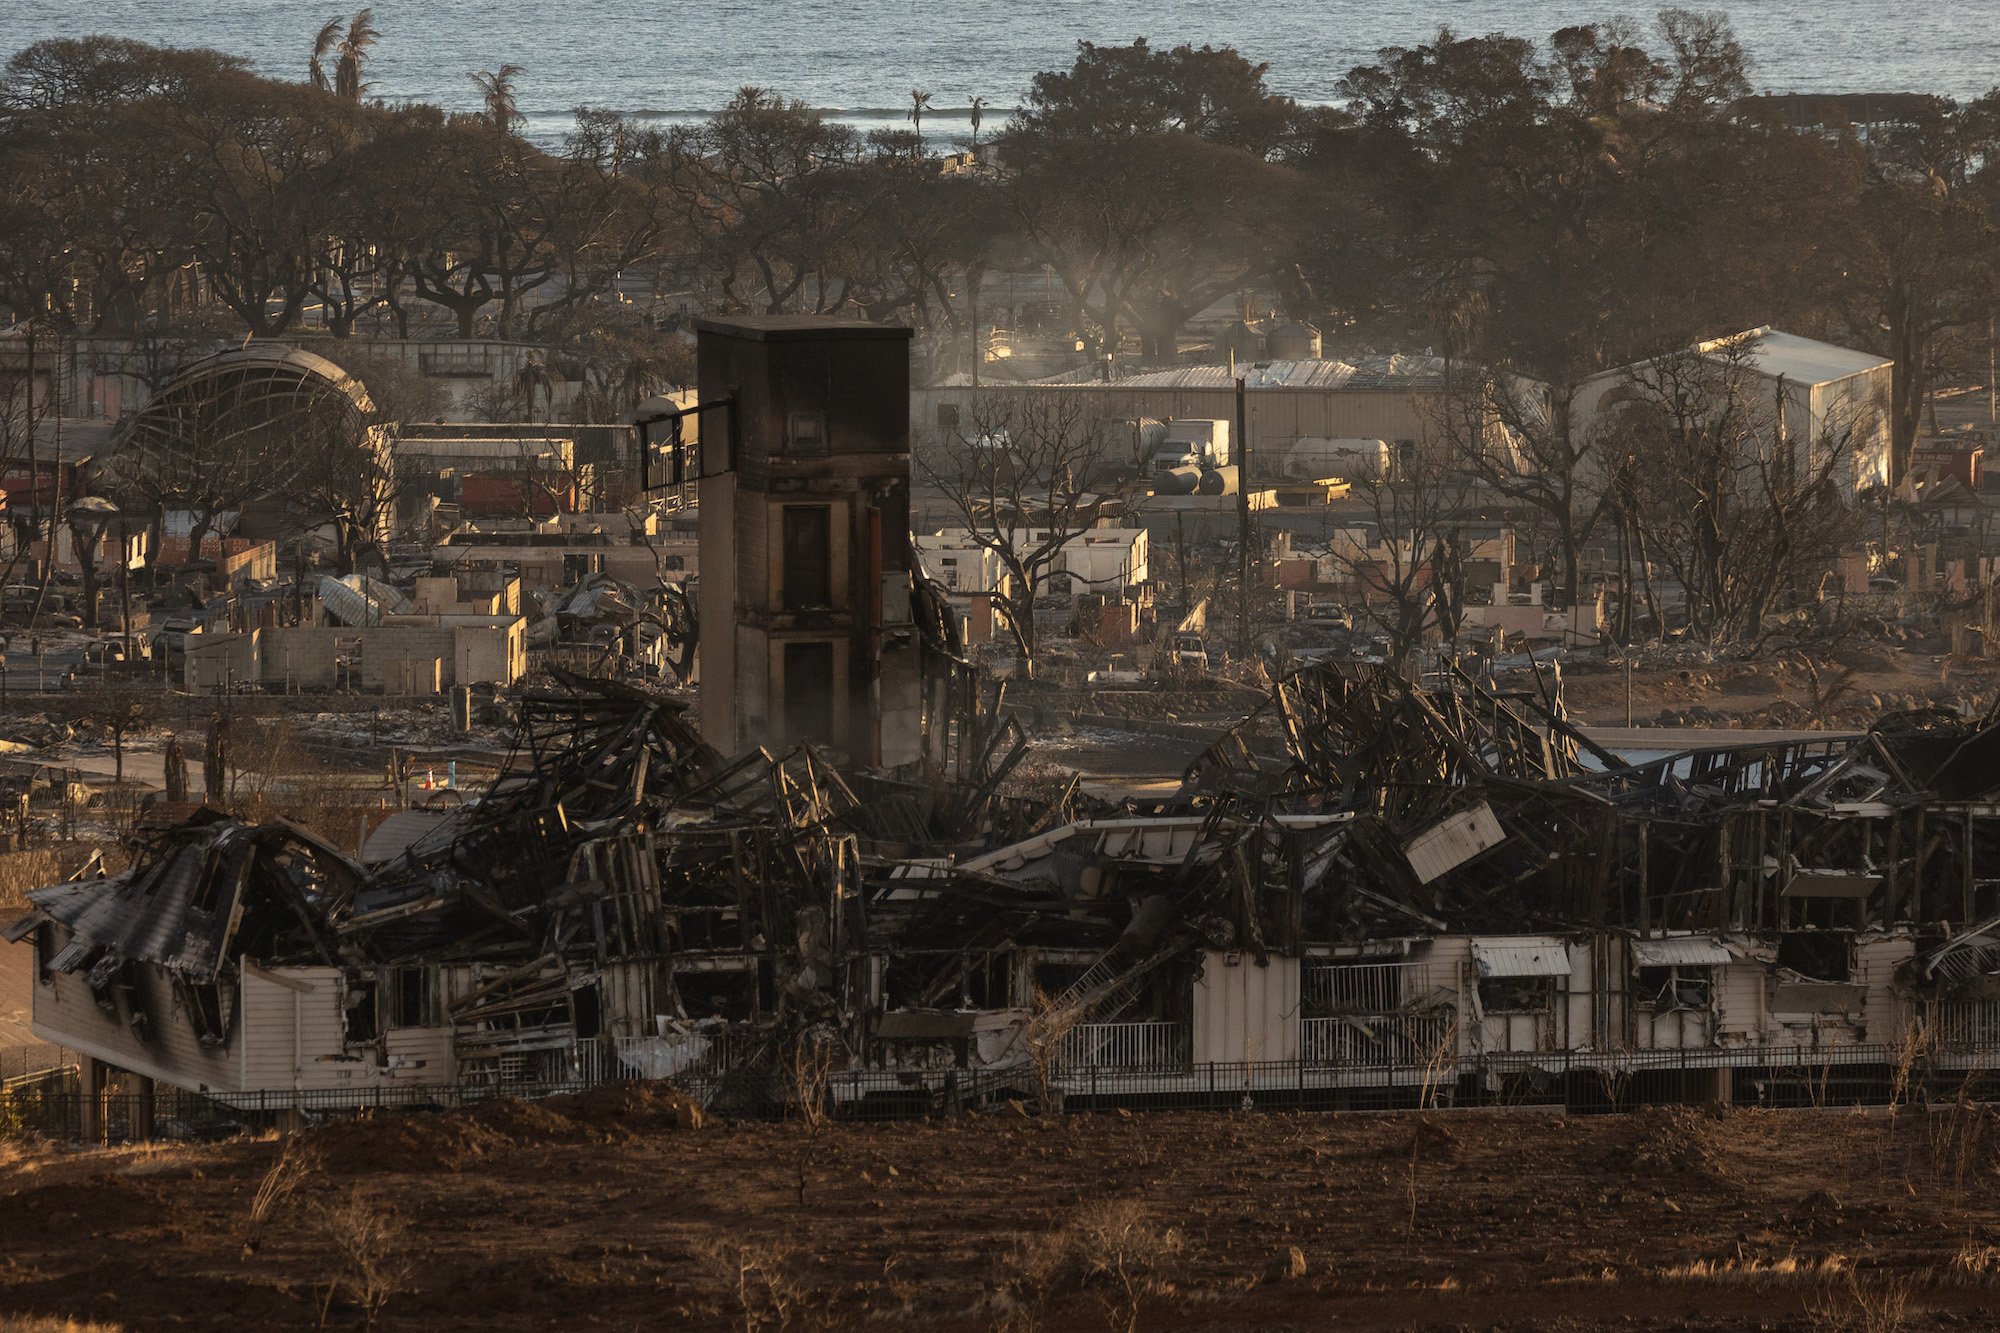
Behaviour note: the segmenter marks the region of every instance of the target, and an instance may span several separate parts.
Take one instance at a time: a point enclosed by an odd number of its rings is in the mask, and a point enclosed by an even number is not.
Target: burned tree
[[[395,477],[388,442],[391,427],[381,422],[365,424],[330,403],[313,403],[306,408],[297,440],[299,466],[286,493],[287,504],[307,529],[318,528],[330,536],[335,549],[335,570],[342,575],[353,573],[361,561],[372,552],[380,562],[381,545],[388,533],[395,501]]]
[[[1351,493],[1368,505],[1362,524],[1334,532],[1325,549],[1340,578],[1354,589],[1356,608],[1388,640],[1391,662],[1408,671],[1427,641],[1454,638],[1463,615],[1466,530],[1471,518],[1470,483],[1443,459],[1412,450],[1388,474],[1358,479]]]
[[[1606,513],[1610,499],[1600,477],[1603,467],[1598,432],[1577,412],[1582,382],[1540,383],[1506,372],[1487,373],[1460,369],[1432,421],[1455,467],[1495,496],[1531,510],[1546,529],[1557,556],[1559,603],[1574,609],[1581,591],[1583,552]]]
[[[1040,644],[1033,616],[1037,599],[1062,561],[1065,546],[1096,524],[1106,499],[1095,488],[1106,481],[1118,446],[1077,396],[992,396],[981,401],[970,421],[918,452],[917,463],[924,479],[942,494],[973,543],[993,556],[1001,573],[994,604],[1019,653],[1025,675],[1034,676]]]

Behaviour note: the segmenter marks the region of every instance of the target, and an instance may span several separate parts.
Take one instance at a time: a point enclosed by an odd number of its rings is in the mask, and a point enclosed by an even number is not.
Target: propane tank
[[[1202,495],[1219,496],[1232,495],[1238,493],[1239,469],[1234,465],[1202,471],[1197,486],[1197,492]]]

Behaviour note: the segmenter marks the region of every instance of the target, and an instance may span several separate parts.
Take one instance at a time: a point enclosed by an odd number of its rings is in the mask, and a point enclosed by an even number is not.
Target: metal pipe
[[[1237,646],[1239,659],[1246,659],[1250,656],[1251,633],[1251,545],[1252,531],[1250,499],[1247,488],[1238,486],[1239,533],[1239,608]],[[1235,383],[1235,446],[1237,463],[1242,475],[1247,476],[1249,468],[1249,444],[1247,436],[1247,389],[1245,377],[1238,376]]]

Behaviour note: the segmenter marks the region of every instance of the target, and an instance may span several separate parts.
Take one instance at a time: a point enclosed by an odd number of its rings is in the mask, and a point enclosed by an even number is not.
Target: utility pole
[[[52,578],[58,538],[58,526],[63,508],[63,466],[62,376],[63,362],[60,342],[58,340],[51,377],[51,393],[54,416],[52,475],[53,496],[46,533],[46,540],[35,602],[29,624],[38,624],[45,605]],[[40,478],[34,477],[31,456],[31,482],[39,515]],[[33,385],[31,381],[29,393],[32,402]]]
[[[31,318],[26,323],[26,444],[31,512],[38,521],[39,515],[40,491],[38,445],[39,424],[36,414],[36,367],[37,333],[35,321]],[[32,629],[40,610],[39,598],[28,622]],[[14,565],[11,561],[8,567],[8,578],[12,577]],[[29,540],[32,546],[32,529]]]
[[[981,375],[984,352],[979,313],[979,288],[984,272],[976,267],[968,274],[968,296],[971,339],[970,382],[975,402],[981,385]]]
[[[1191,609],[1187,565],[1187,555],[1185,529],[1185,510],[1176,510],[1176,552],[1180,598],[1183,614]]]
[[[1237,466],[1239,525],[1239,603],[1237,653],[1238,659],[1247,661],[1251,653],[1252,559],[1252,527],[1250,493],[1250,460],[1247,426],[1246,379],[1239,375],[1236,380],[1234,432],[1236,436],[1232,460]]]
[[[119,551],[119,587],[121,626],[123,641],[123,666],[129,677],[134,661],[129,595],[129,565],[130,543],[123,512],[118,515]]]

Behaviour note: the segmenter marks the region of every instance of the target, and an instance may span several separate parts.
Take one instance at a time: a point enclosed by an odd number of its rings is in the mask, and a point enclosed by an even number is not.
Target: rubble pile
[[[1977,822],[2000,780],[2000,722],[1933,709],[1887,714],[1864,734],[1744,744],[1625,763],[1564,719],[1559,696],[1495,691],[1455,671],[1420,689],[1379,665],[1328,663],[1302,668],[1276,685],[1269,708],[1282,721],[1283,758],[1260,756],[1232,730],[1191,769],[1190,785],[1207,792],[1261,792],[1287,809],[1336,808],[1350,815],[1343,898],[1357,937],[1397,929],[1484,931],[1531,929],[1741,930],[1779,925],[1792,899],[1836,898],[1861,904],[1869,924],[1961,925],[1989,898],[2000,863],[2000,832]],[[1450,864],[1416,855],[1425,839],[1451,837]],[[1933,836],[1919,837],[1928,814]]]
[[[563,1083],[619,1070],[658,1077],[773,1065],[808,1030],[835,1043],[847,1068],[1017,1070],[1056,1048],[1065,1067],[1251,1058],[1425,1067],[1494,1051],[1597,1053],[1664,1043],[1707,1050],[1788,1038],[1880,1044],[1890,1002],[1989,1005],[2000,965],[2000,723],[1937,712],[1891,714],[1864,733],[1708,749],[1629,764],[1566,720],[1557,672],[1503,691],[1454,670],[1416,684],[1379,665],[1321,662],[1283,676],[1262,708],[1208,748],[1173,799],[1112,807],[1069,786],[1043,801],[1002,794],[1027,738],[989,707],[958,718],[950,771],[848,772],[814,747],[725,758],[698,737],[677,700],[628,686],[569,677],[521,697],[515,754],[487,796],[458,809],[399,814],[355,858],[289,824],[253,826],[211,812],[150,832],[127,874],[37,891],[16,936],[35,931],[66,1040],[109,1059],[214,1086],[228,1074],[190,1064],[171,1028],[234,1060],[252,1089],[259,1042],[283,1044],[287,1070],[330,1086]],[[1732,972],[1755,979],[1754,1018],[1728,1008]],[[276,998],[302,1007],[294,1030],[257,1015]]]

